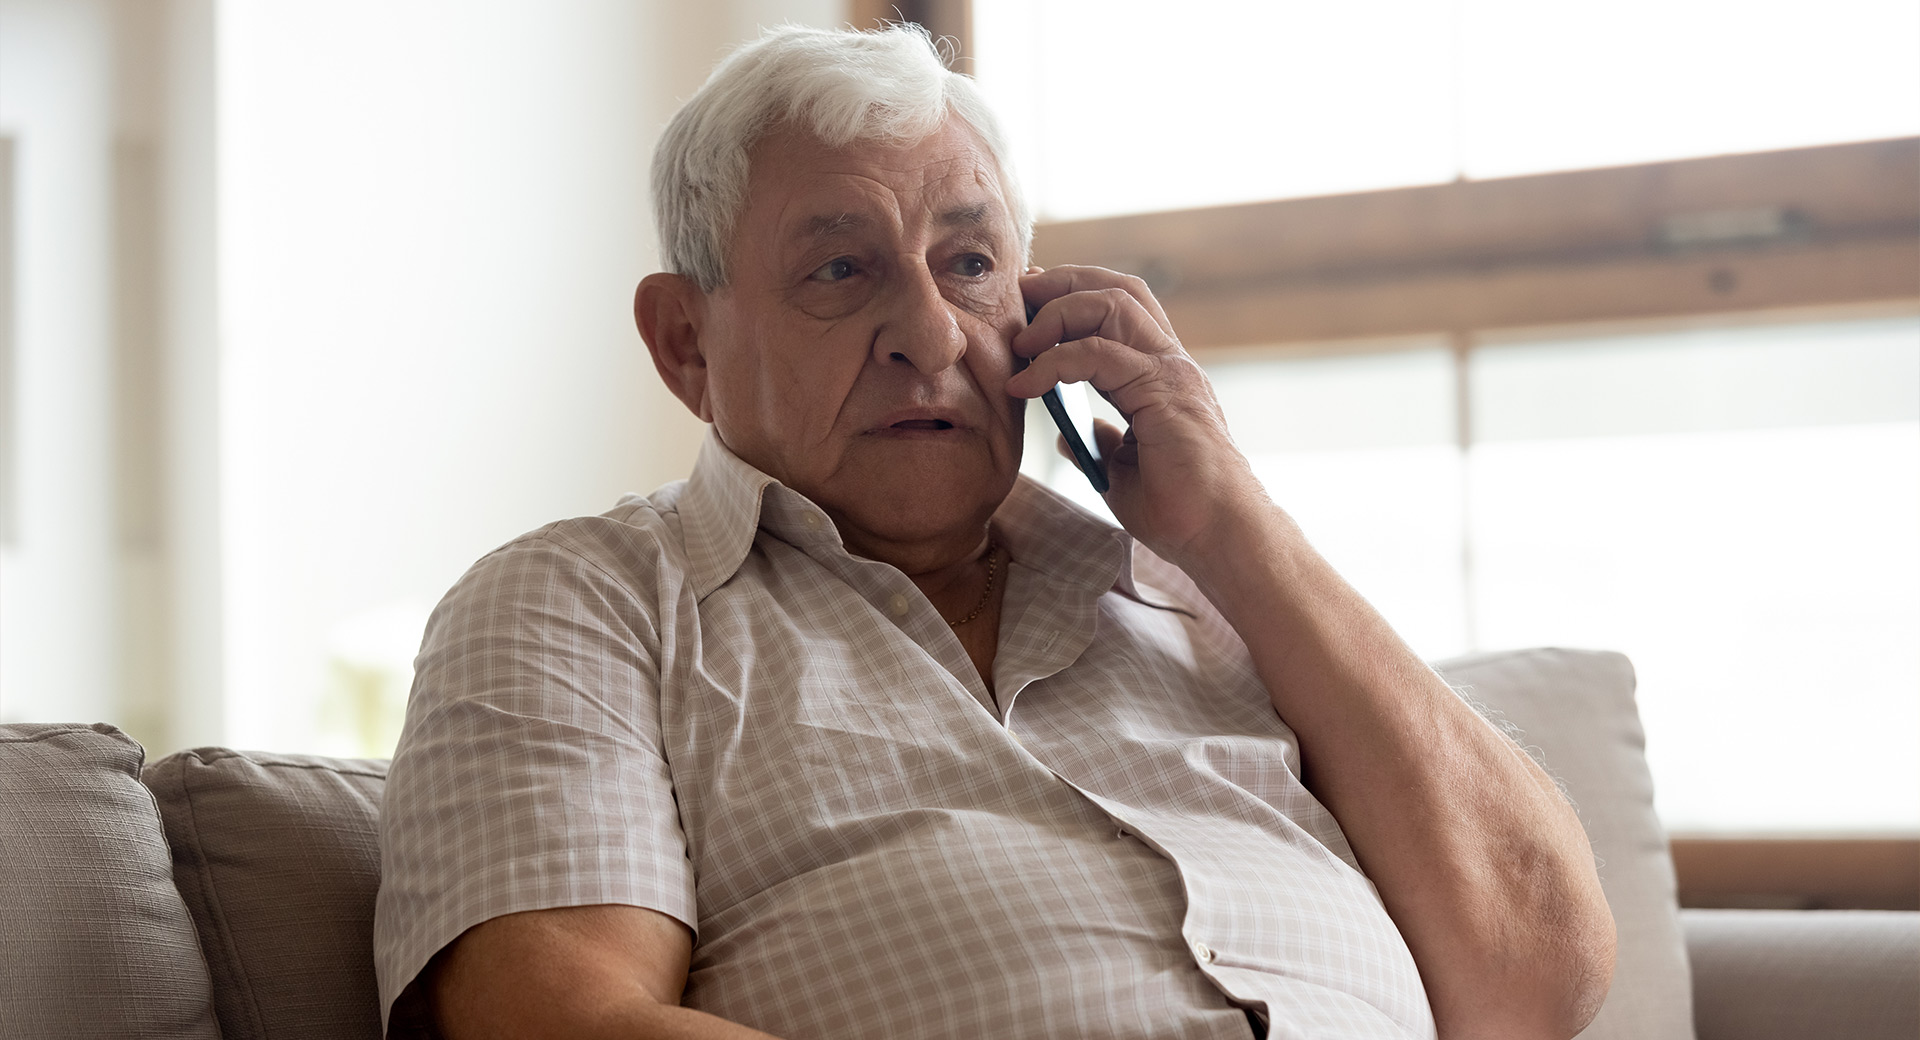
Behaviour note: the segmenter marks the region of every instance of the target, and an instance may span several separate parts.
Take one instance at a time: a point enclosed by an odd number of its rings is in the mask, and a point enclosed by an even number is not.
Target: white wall
[[[116,708],[116,651],[120,635],[113,607],[117,557],[113,519],[111,167],[113,128],[111,5],[103,0],[5,0],[0,3],[0,133],[16,139],[13,425],[0,449],[13,454],[15,538],[0,550],[0,722],[110,719]]]
[[[425,611],[478,555],[550,519],[607,509],[618,496],[685,475],[703,430],[659,385],[629,317],[632,286],[655,266],[645,169],[658,130],[726,48],[774,22],[842,23],[840,0],[484,0],[0,0],[0,131],[19,138],[15,427],[18,539],[0,550],[0,719],[116,721],[148,741],[152,753],[213,742],[291,750],[379,751]],[[116,160],[131,140],[145,172],[142,245],[158,268],[131,307],[114,275],[141,271],[115,218]],[[137,339],[154,368],[129,376],[124,355]],[[162,447],[128,438],[127,401],[145,416],[137,430]]]
[[[659,385],[629,316],[632,287],[655,266],[644,174],[657,131],[726,45],[776,8],[612,0],[460,4],[371,0],[229,0],[219,7],[219,142],[225,654],[228,739],[239,744],[348,750],[340,718],[354,696],[398,699],[393,678],[411,655],[425,611],[479,555],[519,533],[561,516],[603,511],[625,490],[645,490],[685,475],[702,429]]]

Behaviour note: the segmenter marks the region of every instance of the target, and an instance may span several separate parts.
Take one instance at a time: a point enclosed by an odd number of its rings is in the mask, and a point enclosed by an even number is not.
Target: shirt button
[[[1114,832],[1114,838],[1119,839],[1124,839],[1129,837],[1129,831],[1124,827],[1117,827]]]
[[[896,617],[904,617],[908,612],[910,604],[907,598],[902,594],[896,593],[889,599],[888,610]]]
[[[1202,942],[1195,941],[1192,947],[1195,956],[1201,964],[1209,964],[1213,962],[1215,955],[1211,948]]]
[[[803,524],[810,530],[817,531],[822,527],[823,522],[819,515],[810,512],[803,515]]]

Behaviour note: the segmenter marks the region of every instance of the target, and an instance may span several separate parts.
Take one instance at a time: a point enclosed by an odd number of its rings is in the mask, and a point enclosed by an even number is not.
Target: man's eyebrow
[[[944,226],[979,226],[988,223],[989,206],[983,202],[967,206],[958,207],[944,211],[938,215],[938,222]]]
[[[870,217],[855,213],[844,212],[835,214],[822,214],[806,218],[795,230],[794,237],[807,240],[821,240],[850,234],[868,228],[873,222]],[[939,213],[936,218],[941,226],[981,227],[989,224],[992,210],[988,203],[983,202],[952,208]]]
[[[797,237],[812,239],[830,238],[850,233],[862,229],[871,222],[867,217],[851,213],[825,214],[807,218],[798,228]]]

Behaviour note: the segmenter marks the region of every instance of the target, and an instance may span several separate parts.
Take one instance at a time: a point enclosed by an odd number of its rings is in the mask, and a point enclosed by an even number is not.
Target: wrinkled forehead
[[[915,141],[860,138],[842,145],[829,144],[800,128],[784,127],[763,136],[749,152],[750,170],[747,195],[736,228],[736,246],[746,239],[788,239],[851,231],[876,221],[988,228],[1011,235],[1013,224],[1007,177],[980,136],[968,125],[954,117],[934,133]]]

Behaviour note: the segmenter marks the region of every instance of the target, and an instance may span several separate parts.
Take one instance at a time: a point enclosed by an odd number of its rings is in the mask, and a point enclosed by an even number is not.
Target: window
[[[1424,655],[1547,643],[1622,649],[1635,659],[1662,817],[1679,833],[1920,833],[1920,663],[1911,647],[1920,618],[1920,384],[1920,48],[1920,8],[1901,0],[1846,0],[1818,6],[1700,0],[1543,4],[1504,1],[1212,4],[1206,16],[1147,0],[974,0],[973,67],[1000,112],[1039,213],[1035,263],[1095,263],[1145,275],[1191,352],[1210,368],[1243,450],[1318,546]],[[1042,449],[1042,468],[1083,500],[1091,497]]]
[[[1566,645],[1623,650],[1635,661],[1660,815],[1674,832],[1899,832],[1920,829],[1920,768],[1911,749],[1920,721],[1920,658],[1912,649],[1920,624],[1920,317],[1720,326],[1572,338],[1477,335],[1461,356],[1443,341],[1412,339],[1328,357],[1277,356],[1208,365],[1236,438],[1273,495],[1328,558],[1429,659],[1484,648]],[[1084,480],[1047,454],[1046,478],[1085,501]]]
[[[1473,439],[1467,470],[1473,628],[1480,645],[1505,647],[1558,642],[1621,649],[1635,661],[1661,817],[1674,831],[1855,831],[1920,829],[1920,768],[1912,749],[1920,724],[1920,469],[1920,319],[1903,318],[1590,338],[1578,342],[1492,341],[1472,354]]]
[[[1464,608],[1462,461],[1458,448],[1453,356],[1444,343],[1414,341],[1399,351],[1277,362],[1225,362],[1209,368],[1235,437],[1274,499],[1290,511],[1322,554],[1388,618],[1409,643],[1428,658],[1460,652],[1470,645]]]
[[[1920,134],[1920,7],[1907,0],[1831,0],[1817,6],[1771,0],[1617,0],[1546,4],[1524,0],[1382,0],[1365,4],[1308,3],[1303,0],[1212,3],[1202,12],[1153,0],[973,0],[973,70],[1007,119],[1015,154],[1043,217],[1064,219],[1376,189]]]

